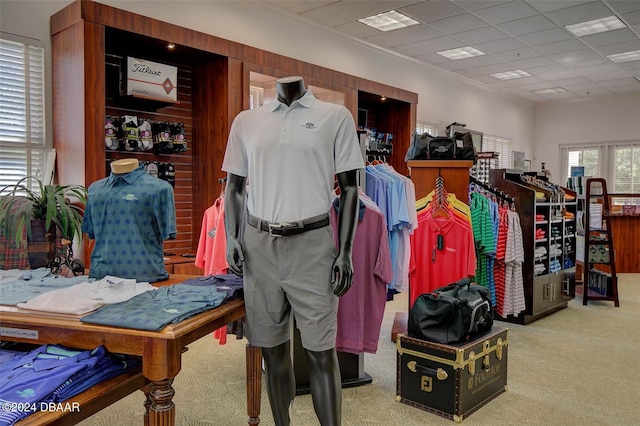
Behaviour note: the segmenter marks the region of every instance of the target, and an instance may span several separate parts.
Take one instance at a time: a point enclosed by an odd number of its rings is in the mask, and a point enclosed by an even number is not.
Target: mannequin
[[[337,302],[337,296],[344,295],[351,286],[353,270],[351,251],[357,223],[358,204],[357,169],[363,166],[353,119],[348,111],[342,107],[317,101],[306,89],[302,77],[286,77],[276,81],[277,102],[261,107],[264,111],[245,111],[236,118],[232,127],[222,169],[229,173],[225,198],[225,221],[227,236],[227,258],[230,270],[236,274],[245,276],[245,295],[249,289],[255,274],[262,271],[255,271],[252,263],[262,252],[271,250],[271,244],[280,246],[293,245],[295,255],[312,264],[327,264],[318,277],[325,277],[331,291],[324,298]],[[313,140],[315,130],[341,128],[336,134],[324,134],[322,141],[310,142],[327,144],[333,157],[333,144],[342,147],[345,159],[331,157],[331,166],[340,170],[328,177],[331,193],[335,174],[340,188],[339,237],[337,251],[332,241],[330,250],[318,256],[316,246],[324,244],[323,236],[329,231],[326,227],[309,231],[294,237],[274,237],[262,234],[263,245],[252,244],[257,231],[245,217],[246,209],[250,218],[262,202],[258,178],[253,178],[250,168],[247,172],[235,166],[231,160],[238,151],[234,144],[250,145],[261,143],[268,126],[276,142],[266,152],[296,143],[296,149],[305,144],[306,134]],[[296,316],[309,369],[312,400],[317,417],[323,426],[341,424],[342,385],[335,345],[335,333],[322,348],[308,348],[311,344],[305,342],[305,329],[301,324],[295,298],[306,296],[285,291],[286,305]],[[289,409],[295,395],[295,379],[290,356],[290,337],[286,331],[280,342],[260,344],[266,367],[268,395],[276,426],[290,425]],[[287,197],[286,201],[274,203],[276,210],[286,204],[305,206],[304,195],[295,191],[321,193],[323,191],[308,191],[293,184],[293,189],[281,190]],[[252,332],[252,318],[266,300],[244,298],[247,305],[248,335],[251,345],[257,337]],[[278,163],[260,164],[260,168],[287,170],[295,166],[296,158],[276,154],[272,159]],[[286,122],[279,122],[275,114],[287,114],[293,122],[290,133],[303,132],[288,140],[280,133]],[[337,304],[334,311],[329,305],[321,323],[337,324]],[[296,246],[295,239],[315,232],[304,246]],[[245,186],[247,178],[252,182],[248,202],[245,207]],[[330,207],[330,194],[326,194],[326,207],[324,199],[318,202],[327,213]],[[316,291],[313,283],[306,283],[302,291]],[[301,221],[304,217],[283,217],[288,221]],[[294,274],[302,271],[294,264]],[[296,180],[309,180],[306,174]],[[260,131],[252,132],[252,127],[258,127]],[[259,151],[255,158],[262,161]],[[311,265],[309,274],[316,273]],[[266,128],[262,120],[269,120]]]
[[[154,282],[166,280],[169,276],[165,268],[163,254],[163,241],[176,238],[176,220],[173,188],[169,183],[148,174],[136,158],[113,160],[110,164],[112,173],[107,177],[94,182],[89,186],[87,202],[83,218],[82,229],[94,243],[91,258],[89,277],[100,279],[107,275],[117,276],[123,278],[134,278],[141,282]]]
[[[112,161],[110,164],[112,172],[116,174],[124,174],[129,173],[135,170],[139,165],[139,161],[133,157],[128,159],[121,159]]]

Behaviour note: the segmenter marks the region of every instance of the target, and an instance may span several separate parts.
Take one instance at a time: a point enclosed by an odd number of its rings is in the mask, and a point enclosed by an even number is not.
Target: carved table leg
[[[151,387],[152,386],[149,396],[151,403],[148,409],[149,426],[175,426],[175,406],[172,400],[174,396],[175,392],[171,385],[172,385],[173,379],[166,379],[164,380],[152,382]]]
[[[145,407],[144,418],[144,426],[150,426],[149,419],[149,410],[151,403],[150,394],[152,387],[151,383],[139,389],[144,393],[145,397],[144,406]]]
[[[246,369],[247,391],[247,413],[249,417],[248,422],[249,425],[257,425],[260,423],[261,393],[261,349],[247,344],[246,349]]]

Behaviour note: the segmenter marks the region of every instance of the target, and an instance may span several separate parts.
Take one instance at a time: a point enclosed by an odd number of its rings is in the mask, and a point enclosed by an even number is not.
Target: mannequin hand
[[[338,255],[332,264],[331,283],[334,287],[334,294],[338,296],[344,295],[350,288],[352,284],[353,272],[353,267],[352,262],[349,256]]]
[[[229,266],[229,270],[238,276],[243,276],[243,269],[244,255],[242,247],[240,243],[237,239],[233,238],[227,238],[227,262]]]

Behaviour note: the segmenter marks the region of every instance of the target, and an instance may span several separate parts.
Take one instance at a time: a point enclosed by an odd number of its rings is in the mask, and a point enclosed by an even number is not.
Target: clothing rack
[[[498,189],[487,183],[481,181],[472,176],[469,177],[470,184],[470,188],[479,187],[481,190],[489,192],[501,200],[508,203],[511,207],[515,207],[515,197],[513,197],[503,191]]]

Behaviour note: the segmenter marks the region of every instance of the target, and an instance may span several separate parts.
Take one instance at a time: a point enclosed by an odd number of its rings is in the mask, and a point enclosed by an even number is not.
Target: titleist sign
[[[164,101],[177,101],[177,67],[167,65],[131,57],[127,57],[127,95],[137,96]]]

